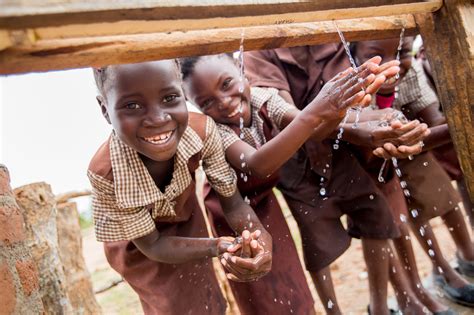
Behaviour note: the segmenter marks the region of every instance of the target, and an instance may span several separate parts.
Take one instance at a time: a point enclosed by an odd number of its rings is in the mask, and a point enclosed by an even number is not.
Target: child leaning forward
[[[227,160],[239,174],[238,185],[241,194],[246,196],[262,222],[275,239],[273,257],[275,262],[270,273],[256,282],[231,284],[234,295],[243,314],[269,314],[276,312],[283,314],[314,314],[313,301],[289,230],[280,207],[272,189],[278,181],[278,170],[316,130],[329,121],[340,120],[348,107],[360,102],[367,104],[371,97],[365,92],[375,91],[385,80],[384,74],[377,77],[371,72],[381,72],[378,66],[372,62],[362,66],[358,74],[348,69],[328,82],[321,94],[302,112],[279,97],[276,89],[250,88],[247,80],[242,82],[239,77],[239,71],[230,55],[222,54],[210,56],[186,58],[181,61],[185,91],[188,98],[216,121],[223,140]],[[206,206],[212,215],[215,232],[219,235],[228,235],[232,230],[226,223],[216,195],[212,192],[206,196]],[[388,67],[385,73],[394,75],[398,69],[393,62],[394,67]],[[374,62],[381,62],[375,57]]]
[[[247,259],[228,254],[223,259],[233,272],[227,276],[234,280],[245,281],[254,280],[269,271],[271,267],[272,241],[251,208],[243,201],[236,187],[236,175],[225,161],[222,144],[214,122],[202,114],[188,113],[181,85],[181,78],[178,65],[174,60],[124,65],[110,66],[93,71],[100,94],[97,98],[104,117],[113,128],[112,135],[99,149],[91,161],[88,173],[93,189],[93,206],[95,230],[98,241],[104,242],[105,253],[109,263],[129,283],[139,296],[145,314],[225,314],[226,303],[220,291],[210,259],[229,251],[235,252],[241,245],[234,246],[234,237],[209,238],[195,193],[194,172],[202,159],[204,170],[221,203],[226,218],[234,231],[247,236],[252,232],[252,248],[246,247],[240,249],[251,253]]]

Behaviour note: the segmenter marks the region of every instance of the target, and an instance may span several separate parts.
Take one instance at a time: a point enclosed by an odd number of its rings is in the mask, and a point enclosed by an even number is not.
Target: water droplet
[[[402,188],[406,188],[407,186],[407,182],[405,181],[400,181],[400,185]]]
[[[248,181],[248,178],[246,174],[243,179],[245,183],[246,182]]]
[[[327,305],[328,309],[332,309],[334,305],[332,301],[330,300],[329,300]]]
[[[400,218],[401,222],[407,222],[406,216],[404,214],[400,214]]]
[[[241,166],[243,169],[246,165],[246,163],[244,162],[243,163],[242,161]]]
[[[319,193],[321,196],[325,196],[326,194],[326,190],[324,187],[320,189]]]
[[[372,195],[369,195],[369,199],[372,200],[374,199],[374,195],[370,194]]]
[[[401,177],[402,175],[401,170],[397,168],[396,170],[395,168],[395,172],[398,177]]]
[[[429,256],[434,257],[435,256],[435,252],[431,249],[429,249],[428,252]]]
[[[425,235],[425,231],[424,227],[420,227],[419,231],[421,236],[424,236]]]
[[[427,242],[428,245],[431,246],[432,246],[432,243],[431,239],[428,239]]]
[[[245,156],[244,153],[241,153],[240,155],[240,159],[243,160]]]
[[[423,166],[426,166],[424,167],[428,166],[428,162],[423,162]]]
[[[439,273],[442,274],[444,273],[443,269],[439,266],[437,268]]]
[[[405,196],[406,197],[410,197],[411,195],[408,189],[404,189],[403,192]]]
[[[415,218],[418,216],[418,210],[416,209],[412,209],[411,212],[412,217]]]

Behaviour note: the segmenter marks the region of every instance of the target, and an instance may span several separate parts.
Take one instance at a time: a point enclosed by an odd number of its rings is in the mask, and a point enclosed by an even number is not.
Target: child
[[[347,108],[358,103],[365,104],[371,97],[360,92],[361,86],[357,81],[358,75],[348,70],[338,75],[327,83],[320,94],[301,112],[278,96],[277,89],[268,90],[257,88],[250,89],[247,80],[240,82],[238,69],[229,55],[219,55],[184,59],[182,65],[186,96],[217,122],[223,139],[227,159],[236,170],[240,171],[239,191],[248,198],[262,222],[278,242],[274,248],[274,257],[276,262],[270,274],[256,283],[242,285],[233,283],[234,294],[238,300],[244,314],[260,313],[270,313],[276,309],[283,313],[309,314],[313,309],[311,297],[306,286],[305,281],[291,237],[280,208],[272,190],[278,180],[277,169],[294,154],[307,138],[313,135],[315,129],[325,125],[320,122],[331,123],[340,120]],[[366,92],[375,91],[385,79],[383,74],[376,79],[373,73],[383,72],[376,66],[369,63],[361,67],[359,72]],[[219,235],[225,235],[229,231],[222,219],[213,195],[207,195],[206,203],[214,218],[215,227]],[[394,75],[398,69],[395,62],[391,68],[386,67],[384,74]],[[248,298],[252,298],[253,292],[259,292],[261,299],[248,302]],[[238,92],[240,84],[244,86],[243,93]],[[243,119],[243,128],[240,129],[240,119]],[[238,112],[242,105],[242,117]],[[264,292],[266,287],[273,290]],[[274,299],[281,304],[275,304]]]
[[[414,229],[415,234],[433,262],[433,269],[435,280],[445,292],[447,296],[459,303],[474,306],[474,286],[458,275],[444,258],[428,221],[437,216],[441,216],[449,228],[454,240],[463,259],[474,261],[474,248],[463,215],[457,206],[460,198],[453,188],[449,178],[430,152],[426,152],[415,157],[413,161],[408,160],[400,161],[400,168],[403,175],[402,180],[407,182],[410,193],[408,200],[410,211],[409,220]],[[436,126],[425,140],[427,149],[450,141],[447,125],[438,125],[444,120],[438,111],[439,105],[436,96],[429,85],[421,64],[416,61],[412,61],[411,55],[402,53],[401,70],[405,75],[398,80],[384,86],[380,89],[376,98],[378,107],[388,102],[388,106],[404,111],[408,118],[418,118],[431,126]],[[395,59],[398,43],[396,39],[370,41],[355,43],[352,48],[357,62],[361,63],[375,55],[382,55],[387,62]],[[439,305],[422,289],[416,267],[411,246],[401,238],[395,241],[401,251],[402,257],[411,262],[410,277],[414,282],[413,286],[419,297],[427,306],[431,310],[435,312],[439,310]],[[404,42],[405,51],[411,52],[412,39],[408,38]],[[402,224],[402,229],[407,231],[402,233],[408,236],[406,224]]]
[[[200,114],[188,113],[182,89],[179,66],[175,61],[159,61],[135,64],[111,66],[93,71],[100,94],[97,98],[103,115],[113,129],[112,135],[99,149],[91,162],[88,173],[94,192],[93,204],[96,238],[103,242],[107,259],[112,267],[138,292],[145,314],[224,314],[226,306],[209,259],[230,251],[236,254],[232,237],[208,238],[206,227],[195,195],[193,174],[201,158],[205,172],[218,197],[230,226],[248,239],[253,238],[250,258],[240,258],[227,253],[222,259],[232,270],[229,279],[244,281],[254,280],[270,270],[271,264],[272,240],[251,209],[242,199],[236,188],[235,174],[225,161],[221,141],[213,121]],[[246,228],[253,232],[251,238]],[[250,251],[245,245],[243,250]]]
[[[341,145],[338,150],[333,150],[329,138],[321,142],[309,141],[305,143],[304,149],[297,152],[282,169],[279,185],[300,228],[306,263],[327,313],[332,314],[341,314],[333,287],[329,265],[346,250],[350,243],[351,236],[361,237],[369,274],[370,300],[370,309],[373,314],[389,314],[386,303],[388,274],[387,239],[398,235],[387,202],[345,144]],[[324,84],[337,73],[349,65],[342,45],[328,44],[248,52],[245,56],[246,73],[250,78],[251,85],[278,89],[280,94],[285,100],[301,109],[305,108],[320,91]],[[339,219],[345,212],[352,220],[348,232],[344,229]],[[396,139],[403,134],[416,129],[415,138],[419,136],[420,126],[411,126],[413,129],[405,130],[391,139]],[[337,127],[337,123],[331,127],[327,126],[323,130],[328,136]],[[367,138],[373,138],[369,132]]]

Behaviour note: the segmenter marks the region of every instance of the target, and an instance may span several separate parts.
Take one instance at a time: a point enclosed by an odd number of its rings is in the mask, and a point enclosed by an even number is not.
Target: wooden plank
[[[418,27],[423,38],[428,58],[432,68],[441,103],[449,125],[450,131],[465,178],[472,202],[474,199],[474,80],[474,28],[473,24],[474,16],[474,6],[470,0],[446,0],[443,8],[432,16],[422,15],[416,15]]]
[[[158,21],[120,21],[112,23],[106,23],[78,24],[54,27],[35,28],[34,32],[37,39],[53,39],[79,37],[102,36],[148,33],[198,30],[203,28],[207,29],[241,27],[310,22],[371,17],[432,12],[438,9],[441,5],[441,1],[394,5],[365,8],[344,9],[278,14],[268,14],[260,16],[247,16],[227,18],[193,19],[166,20]]]
[[[324,1],[278,0],[205,0],[197,1],[193,0],[141,1],[110,1],[106,0],[86,1],[72,0],[26,1],[12,1],[0,0],[0,28],[34,28],[75,24],[88,24],[136,20],[143,21],[179,21],[178,26],[183,24],[185,20],[201,20],[205,28],[209,28],[206,20],[221,19],[222,27],[236,27],[234,18],[254,16],[253,25],[257,25],[263,16],[277,16],[265,20],[259,25],[282,23],[286,21],[297,22],[305,22],[309,20],[300,20],[294,17],[294,13],[303,13],[321,11],[335,11],[329,19],[335,19],[334,14],[338,15],[338,19],[387,15],[379,12],[387,11],[387,7],[392,7],[392,11],[388,15],[393,15],[409,13],[419,13],[420,8],[425,12],[438,10],[442,5],[442,0],[328,0]],[[351,12],[355,9],[362,12],[354,16]],[[232,19],[231,24],[225,24],[226,19]]]
[[[136,62],[196,55],[205,55],[238,50],[241,34],[241,28],[231,28],[214,30],[128,35],[103,37],[95,37],[38,41],[32,45],[15,46],[0,52],[0,74],[55,70]],[[313,45],[331,42],[340,42],[333,22],[316,22],[309,23],[269,26],[246,27],[244,45],[246,50],[268,49],[280,47],[287,47],[305,45]],[[348,40],[364,40],[380,38],[398,37],[402,26],[405,25],[408,34],[414,34],[416,26],[413,16],[408,15],[390,17],[343,20],[337,22]]]

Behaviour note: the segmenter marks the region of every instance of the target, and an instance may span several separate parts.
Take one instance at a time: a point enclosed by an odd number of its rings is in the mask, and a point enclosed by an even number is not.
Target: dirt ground
[[[367,276],[360,240],[354,240],[348,251],[331,266],[336,291],[341,308],[344,314],[366,314],[366,309],[369,301]],[[110,268],[104,256],[101,243],[95,241],[92,229],[83,230],[83,248],[87,266],[91,272],[94,288],[97,291],[119,281],[121,277]],[[125,315],[132,314],[142,314],[138,297],[126,283],[121,282],[104,292],[96,294],[97,299],[103,310],[103,314],[121,314]],[[425,286],[434,293],[445,303],[457,311],[459,315],[473,314],[474,310],[462,306],[454,305],[444,298],[440,294],[432,284],[430,279],[431,269],[430,261],[417,242],[413,241],[419,270]],[[433,228],[445,256],[451,261],[455,262],[455,247],[448,231],[439,218],[432,221]],[[285,206],[286,217],[294,238],[301,252],[299,233],[295,221]],[[308,278],[315,302],[316,314],[324,314],[323,306],[317,296],[310,278]],[[396,302],[392,290],[389,290],[389,305],[396,308]],[[473,282],[474,278],[469,280]]]

